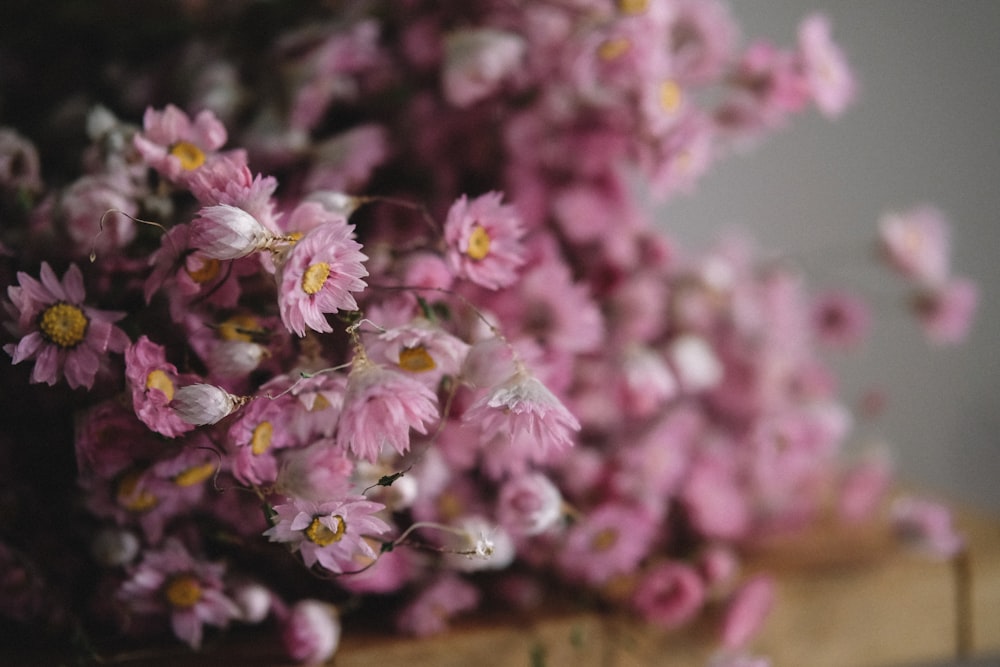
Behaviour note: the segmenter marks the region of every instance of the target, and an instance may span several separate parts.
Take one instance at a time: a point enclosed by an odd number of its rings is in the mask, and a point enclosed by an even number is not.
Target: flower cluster
[[[68,452],[71,488],[56,498],[75,512],[71,543],[86,543],[101,575],[59,604],[22,582],[22,613],[58,604],[76,607],[77,623],[141,634],[163,628],[197,648],[206,629],[273,621],[291,658],[315,662],[335,653],[340,635],[338,607],[371,594],[389,598],[397,629],[419,635],[442,631],[451,617],[478,607],[483,585],[521,606],[536,604],[556,581],[588,589],[664,628],[683,626],[709,605],[725,609],[719,664],[759,664],[743,654],[773,600],[771,579],[740,577],[741,546],[764,534],[795,528],[825,512],[832,490],[848,519],[873,513],[889,480],[884,468],[844,469],[840,458],[853,422],[819,350],[858,344],[871,324],[867,307],[852,293],[812,294],[800,274],[744,242],[725,240],[702,253],[683,251],[654,222],[632,187],[640,180],[661,200],[688,189],[726,152],[811,107],[834,118],[855,96],[854,80],[823,16],[807,17],[790,49],[763,42],[741,45],[727,8],[714,0],[435,3],[371,2],[358,11],[315,3],[322,22],[251,2],[228,2],[227,12],[275,12],[271,42],[242,50],[193,39],[176,69],[200,63],[193,76],[156,66],[133,77],[185,82],[163,106],[140,84],[86,112],[85,172],[43,177],[44,154],[14,129],[0,129],[0,176],[9,366],[3,380],[31,392],[9,408],[25,411],[24,428],[0,437],[0,455],[17,464],[25,449]],[[977,295],[971,282],[950,276],[945,218],[924,208],[883,218],[877,231],[883,259],[916,291],[914,313],[935,342],[957,342],[968,330]],[[11,561],[52,544],[25,502],[17,533],[0,532],[0,558]],[[194,30],[208,22],[193,3],[181,3]],[[47,557],[51,577],[81,570]],[[24,498],[47,497],[44,474]]]

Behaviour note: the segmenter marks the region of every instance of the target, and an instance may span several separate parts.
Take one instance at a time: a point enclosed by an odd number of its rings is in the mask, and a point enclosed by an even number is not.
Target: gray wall
[[[992,0],[736,0],[733,9],[747,37],[766,36],[781,44],[792,44],[798,20],[812,10],[823,10],[833,21],[834,38],[844,47],[862,85],[858,103],[835,123],[811,113],[742,155],[718,164],[693,195],[668,202],[661,216],[662,224],[687,245],[700,246],[722,228],[747,227],[764,248],[783,250],[801,259],[815,285],[844,284],[859,287],[879,311],[873,338],[859,355],[835,358],[847,399],[866,387],[877,386],[888,390],[887,413],[861,433],[889,441],[900,477],[945,496],[1000,512],[1000,301],[1000,72],[1000,3]],[[953,262],[956,271],[980,282],[981,310],[967,345],[939,349],[928,345],[900,310],[900,284],[868,261],[877,219],[883,211],[921,202],[933,202],[948,213],[954,224]]]

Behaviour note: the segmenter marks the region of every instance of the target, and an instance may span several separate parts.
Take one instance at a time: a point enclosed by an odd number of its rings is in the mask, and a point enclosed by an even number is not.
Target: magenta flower
[[[667,562],[655,566],[643,575],[633,596],[632,603],[641,616],[648,621],[667,629],[679,627],[694,617],[701,608],[705,600],[704,586],[696,571],[690,566],[679,562]]]
[[[132,612],[143,614],[165,613],[169,615],[175,635],[195,649],[200,648],[204,624],[223,627],[239,615],[239,608],[223,593],[224,564],[196,560],[179,541],[170,539],[160,551],[147,551],[141,563],[131,573],[131,577],[119,588],[119,597]]]
[[[299,206],[293,216],[306,213],[322,221],[297,242],[289,253],[278,274],[278,301],[282,321],[291,332],[304,337],[306,327],[319,332],[329,332],[333,330],[324,315],[341,310],[357,310],[357,304],[352,293],[365,289],[366,285],[362,278],[369,274],[362,263],[368,259],[361,251],[362,245],[352,238],[353,228],[342,216],[329,213],[319,203],[307,202]]]
[[[524,232],[520,218],[512,206],[501,204],[502,195],[497,192],[489,192],[470,201],[464,195],[451,205],[444,224],[444,236],[448,248],[447,257],[451,269],[459,276],[488,289],[496,289],[510,285],[517,279],[517,270],[525,261],[525,254],[521,241]]]
[[[172,181],[180,180],[188,173],[204,165],[208,157],[224,145],[227,139],[227,134],[224,126],[211,111],[203,110],[192,121],[186,113],[174,105],[167,105],[163,111],[147,108],[143,118],[144,131],[135,135],[134,145],[148,165]]]
[[[72,388],[91,388],[107,351],[122,352],[130,342],[125,333],[113,324],[125,314],[94,309],[83,305],[85,294],[82,273],[76,264],[71,264],[61,282],[47,262],[42,262],[39,281],[22,272],[17,273],[19,285],[7,287],[10,302],[5,304],[8,314],[17,321],[8,324],[10,330],[21,337],[20,343],[4,345],[4,350],[11,355],[13,365],[29,359],[35,360],[30,382],[54,385],[62,375]]]
[[[862,343],[870,329],[871,315],[867,305],[862,299],[848,292],[832,291],[819,296],[813,305],[811,315],[813,331],[819,341],[834,348],[848,349]]]
[[[154,431],[168,437],[175,437],[193,429],[194,425],[183,420],[169,404],[173,400],[178,380],[181,379],[175,366],[167,362],[164,347],[153,342],[143,335],[125,351],[126,379],[131,390],[133,407],[140,420]],[[187,383],[195,382],[196,376],[186,376],[182,379]]]
[[[411,428],[422,434],[427,434],[428,426],[438,419],[437,396],[425,385],[401,372],[374,364],[364,357],[355,358],[348,382],[336,438],[339,446],[364,460],[375,462],[386,444],[402,455],[409,449]]]
[[[385,508],[383,504],[367,500],[364,496],[348,496],[341,500],[319,503],[298,499],[274,506],[276,524],[262,533],[273,542],[286,543],[292,551],[300,552],[306,566],[311,567],[317,563],[324,568],[336,573],[360,569],[359,559],[377,559],[377,555],[365,538],[379,535],[389,530],[389,526],[373,514]]]

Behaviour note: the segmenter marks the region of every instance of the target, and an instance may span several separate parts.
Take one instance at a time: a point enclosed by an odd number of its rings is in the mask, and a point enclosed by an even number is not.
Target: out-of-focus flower
[[[457,275],[489,289],[496,289],[510,285],[517,279],[517,270],[525,261],[525,252],[521,241],[524,231],[519,217],[513,206],[501,204],[502,194],[491,192],[470,200],[464,195],[451,206],[444,224],[444,234],[448,249],[447,259],[452,270]]]

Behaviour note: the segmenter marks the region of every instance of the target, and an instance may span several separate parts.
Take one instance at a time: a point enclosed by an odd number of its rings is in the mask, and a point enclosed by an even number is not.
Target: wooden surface
[[[900,548],[882,524],[851,528],[819,526],[806,535],[761,545],[749,557],[748,568],[766,570],[777,578],[777,602],[762,633],[752,648],[754,653],[771,656],[774,667],[895,667],[955,658],[960,625],[964,626],[970,656],[1000,655],[1000,522],[971,512],[961,512],[958,523],[968,539],[970,582],[966,623],[960,624],[962,597],[956,594],[956,571],[952,563],[933,561]],[[643,626],[632,618],[569,608],[532,616],[488,616],[466,619],[444,636],[418,640],[380,634],[347,632],[332,663],[336,667],[488,667],[626,667],[656,665],[703,667],[715,648],[714,626],[709,618],[681,632],[667,633]],[[284,667],[291,664],[272,641],[252,634],[236,634],[196,655],[179,646],[153,656],[146,651],[110,656],[107,664],[200,667],[212,665],[246,665],[250,667]],[[58,664],[27,654],[0,663],[34,665]]]

